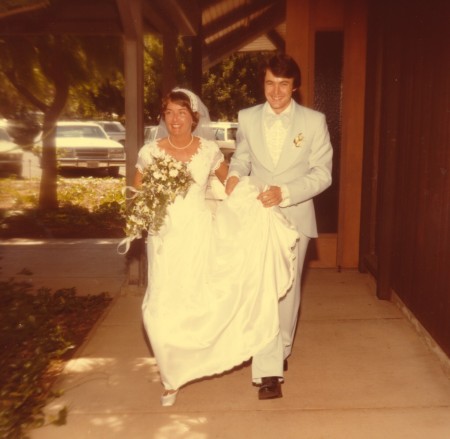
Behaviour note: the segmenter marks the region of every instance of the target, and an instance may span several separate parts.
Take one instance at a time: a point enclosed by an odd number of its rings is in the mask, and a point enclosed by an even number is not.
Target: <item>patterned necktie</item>
[[[266,117],[266,122],[268,127],[271,128],[276,121],[279,120],[281,121],[284,128],[287,128],[289,124],[289,115],[287,114],[267,114]]]

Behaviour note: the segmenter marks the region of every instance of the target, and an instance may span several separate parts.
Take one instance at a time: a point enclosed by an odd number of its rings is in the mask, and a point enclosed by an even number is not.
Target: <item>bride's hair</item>
[[[165,122],[164,114],[169,102],[172,102],[182,106],[188,110],[192,116],[193,120],[192,133],[196,136],[209,140],[215,140],[214,130],[210,127],[211,123],[208,109],[198,96],[190,90],[176,87],[163,98],[161,115],[157,129],[155,130],[151,140],[154,140],[168,136],[168,131]]]
[[[173,90],[164,97],[162,102],[161,117],[165,121],[165,112],[167,109],[168,103],[171,102],[181,106],[187,109],[191,115],[193,120],[192,131],[194,131],[197,126],[199,122],[200,118],[198,111],[194,111],[195,105],[192,101],[192,97],[183,91],[179,90]]]

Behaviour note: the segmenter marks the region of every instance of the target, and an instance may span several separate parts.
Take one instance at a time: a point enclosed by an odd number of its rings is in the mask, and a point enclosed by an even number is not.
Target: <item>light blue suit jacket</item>
[[[275,167],[264,135],[263,104],[240,111],[238,117],[239,126],[237,134],[237,143],[236,150],[231,160],[229,173],[233,172],[241,177],[251,175],[264,184],[275,186],[286,185],[289,192],[289,205],[282,208],[283,213],[297,228],[301,232],[309,237],[317,237],[317,228],[313,202],[313,198],[331,185],[332,149],[325,117],[322,113],[307,108],[294,102],[290,112],[289,127],[279,160]],[[297,146],[293,139],[302,137],[301,141]]]

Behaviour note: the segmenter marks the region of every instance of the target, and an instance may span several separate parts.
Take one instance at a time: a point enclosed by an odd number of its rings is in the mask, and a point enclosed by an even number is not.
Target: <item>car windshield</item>
[[[225,133],[224,129],[217,129],[215,133],[215,139],[220,141],[225,140]]]
[[[237,128],[229,128],[228,131],[228,139],[236,140],[236,138]]]
[[[107,137],[100,127],[92,125],[83,126],[79,125],[74,125],[70,126],[57,126],[56,137],[72,137],[103,138],[107,138]]]
[[[104,122],[103,127],[106,131],[115,132],[124,132],[125,130],[122,126],[117,124],[111,123],[105,123]]]
[[[233,127],[231,128],[217,128],[215,131],[215,139],[219,141],[230,140],[236,140],[236,136],[237,128]]]

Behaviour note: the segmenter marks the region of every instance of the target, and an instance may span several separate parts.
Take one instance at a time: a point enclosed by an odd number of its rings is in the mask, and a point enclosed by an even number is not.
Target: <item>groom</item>
[[[318,236],[313,203],[313,198],[331,185],[332,148],[324,115],[320,113],[297,104],[291,97],[300,88],[301,76],[299,67],[291,57],[286,55],[275,55],[261,66],[260,79],[264,88],[266,103],[239,111],[238,119],[237,147],[231,161],[225,189],[227,194],[232,193],[240,178],[251,174],[266,185],[266,189],[257,197],[265,207],[280,206],[283,213],[298,230],[300,238],[297,244],[297,270],[293,286],[284,298],[279,301],[280,331],[276,340],[252,358],[252,382],[259,386],[258,399],[269,399],[282,397],[281,386],[284,370],[287,370],[287,358],[291,352],[300,304],[300,288],[302,271],[309,239]]]

